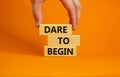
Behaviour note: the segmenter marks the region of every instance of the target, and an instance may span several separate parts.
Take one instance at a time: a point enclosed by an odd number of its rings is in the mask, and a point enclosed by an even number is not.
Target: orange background
[[[47,77],[68,76],[101,76],[108,76],[119,75],[120,77],[120,0],[81,0],[82,7],[81,14],[81,18],[79,26],[76,31],[73,32],[73,34],[80,34],[81,36],[81,46],[76,49],[78,49],[78,53],[76,57],[44,57],[43,54],[43,46],[47,44],[47,40],[46,36],[40,36],[38,32],[38,30],[34,25],[34,19],[32,15],[32,10],[30,0],[1,0],[0,5],[0,76],[43,76]],[[43,23],[47,23],[47,24],[51,23],[56,24],[67,24],[69,20],[68,15],[67,17],[67,12],[62,5],[59,0],[48,0],[44,3],[43,8]]]

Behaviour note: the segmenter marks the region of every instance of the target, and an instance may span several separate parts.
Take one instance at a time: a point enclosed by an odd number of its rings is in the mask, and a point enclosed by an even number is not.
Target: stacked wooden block
[[[39,28],[40,32],[40,35],[48,35],[48,45],[46,46],[44,46],[44,56],[76,56],[77,48],[78,47],[75,47],[80,45],[80,35],[72,35],[72,25],[70,24],[40,24],[40,30]]]

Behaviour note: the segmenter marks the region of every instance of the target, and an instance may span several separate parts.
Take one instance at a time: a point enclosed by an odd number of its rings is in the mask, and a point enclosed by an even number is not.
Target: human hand
[[[76,29],[80,18],[80,14],[81,6],[79,0],[60,0],[64,6],[68,11],[68,13],[70,20],[70,24],[71,24],[74,26],[72,27],[74,31]],[[42,5],[45,0],[31,0],[32,4],[33,12],[33,16],[34,16],[37,27],[39,27],[39,25],[42,21]]]

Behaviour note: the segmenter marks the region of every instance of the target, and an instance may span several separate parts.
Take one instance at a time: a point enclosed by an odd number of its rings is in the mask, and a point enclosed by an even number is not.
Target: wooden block
[[[68,45],[79,46],[80,44],[80,35],[69,35],[67,36],[48,36],[48,43],[49,47],[51,45],[66,45],[64,46]]]
[[[74,46],[44,46],[44,56],[76,56],[76,47]]]
[[[39,31],[40,33],[38,34],[43,35],[71,35],[72,33],[72,25],[70,24],[40,24]]]

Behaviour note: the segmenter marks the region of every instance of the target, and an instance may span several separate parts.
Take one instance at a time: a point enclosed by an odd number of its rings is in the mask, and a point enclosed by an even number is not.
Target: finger
[[[33,15],[35,19],[36,26],[39,27],[39,25],[42,21],[42,6],[43,0],[32,0],[33,10]]]
[[[42,21],[42,14],[41,5],[35,5],[34,8],[33,13],[35,20],[36,26],[40,26],[39,25]]]
[[[75,5],[76,9],[77,21],[77,25],[79,23],[80,17],[81,4],[80,4],[79,0],[73,0],[74,5]]]
[[[68,10],[68,14],[70,19],[70,22],[73,26],[73,30],[77,29],[76,28],[76,23],[77,25],[76,20],[76,10],[72,0],[61,0],[61,1],[66,9]]]

